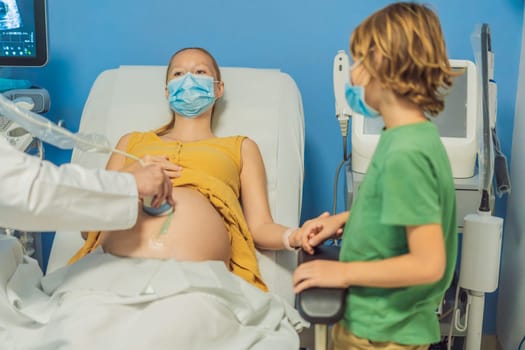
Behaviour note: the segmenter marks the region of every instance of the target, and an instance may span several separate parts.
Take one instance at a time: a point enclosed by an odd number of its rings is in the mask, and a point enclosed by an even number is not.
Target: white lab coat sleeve
[[[84,230],[109,230],[129,228],[136,223],[138,208],[138,195],[135,180],[131,174],[95,169],[86,169],[74,164],[66,164],[58,167],[51,163],[23,153],[15,149],[4,139],[0,136],[0,158],[2,162],[0,166],[0,227],[29,231]]]

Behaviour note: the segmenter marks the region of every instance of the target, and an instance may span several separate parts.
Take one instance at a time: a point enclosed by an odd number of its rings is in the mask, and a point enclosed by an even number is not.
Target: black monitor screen
[[[47,62],[47,38],[46,15],[46,5],[45,0],[0,0],[0,66],[44,66]]]

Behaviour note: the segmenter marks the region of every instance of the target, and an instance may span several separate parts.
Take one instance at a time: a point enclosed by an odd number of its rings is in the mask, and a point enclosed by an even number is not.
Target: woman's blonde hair
[[[189,47],[178,50],[170,57],[169,63],[166,70],[166,77],[165,79],[167,84],[169,79],[168,75],[174,58],[180,53],[189,50],[196,50],[201,52],[208,56],[211,60],[214,69],[216,74],[215,78],[217,81],[221,81],[221,74],[219,66],[216,60],[210,52],[203,48],[197,47]],[[161,135],[165,133],[169,130],[173,128],[175,123],[175,116],[173,112],[171,121],[154,131],[157,135]]]
[[[362,63],[374,78],[378,79],[383,87],[391,90],[399,96],[406,98],[413,103],[421,106],[424,111],[431,115],[435,116],[444,109],[444,89],[448,89],[452,84],[453,77],[462,73],[452,71],[449,63],[442,31],[438,16],[428,7],[421,4],[406,2],[400,2],[389,5],[373,14],[360,24],[353,33],[350,40],[350,50],[353,57],[357,59],[363,59]],[[378,63],[373,60],[378,57],[382,60]]]

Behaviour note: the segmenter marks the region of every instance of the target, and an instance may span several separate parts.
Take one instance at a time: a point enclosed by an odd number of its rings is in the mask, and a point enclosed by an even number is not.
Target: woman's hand
[[[313,254],[314,250],[313,248],[321,243],[325,240],[334,236],[339,237],[343,231],[342,226],[344,223],[337,215],[332,216],[327,212],[325,212],[316,218],[305,221],[303,225],[290,236],[290,245],[293,247],[300,247],[309,254]]]
[[[145,165],[154,164],[159,166],[163,169],[166,174],[170,179],[177,178],[181,176],[182,167],[178,165],[171,162],[168,156],[157,156],[147,155],[142,158],[142,160]]]
[[[324,213],[315,220],[320,224],[321,228],[320,230],[311,233],[308,237],[308,244],[314,247],[322,243],[328,239],[336,239],[340,238],[343,233],[343,228],[348,218],[349,212],[344,212],[334,215],[329,215],[328,213]]]

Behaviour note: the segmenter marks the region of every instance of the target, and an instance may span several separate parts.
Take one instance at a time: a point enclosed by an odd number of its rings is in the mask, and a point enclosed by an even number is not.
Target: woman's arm
[[[115,170],[128,172],[138,168],[141,166],[138,161],[134,161],[126,166],[126,160],[127,160],[125,156],[121,154],[113,152],[110,157],[106,165],[106,170]],[[128,133],[122,136],[119,140],[115,148],[121,151],[126,151],[127,147],[131,134]]]
[[[269,206],[267,194],[267,187],[265,171],[263,160],[257,144],[253,140],[246,138],[243,142],[241,147],[242,167],[240,176],[241,190],[241,202],[244,214],[249,228],[253,236],[255,244],[258,248],[275,250],[280,249],[284,249],[283,238],[283,233],[288,229],[285,226],[274,223]]]
[[[334,216],[323,214],[316,218],[308,220],[299,228],[287,237],[283,237],[288,228],[273,221],[268,203],[266,177],[263,160],[257,144],[252,139],[244,139],[241,152],[243,162],[240,176],[241,182],[241,201],[244,214],[255,243],[258,248],[275,250],[290,247],[300,247],[313,254],[313,247],[333,235],[342,233],[340,229],[344,224],[348,216],[348,211]],[[283,239],[289,239],[286,246]],[[309,240],[314,239],[313,245]]]

